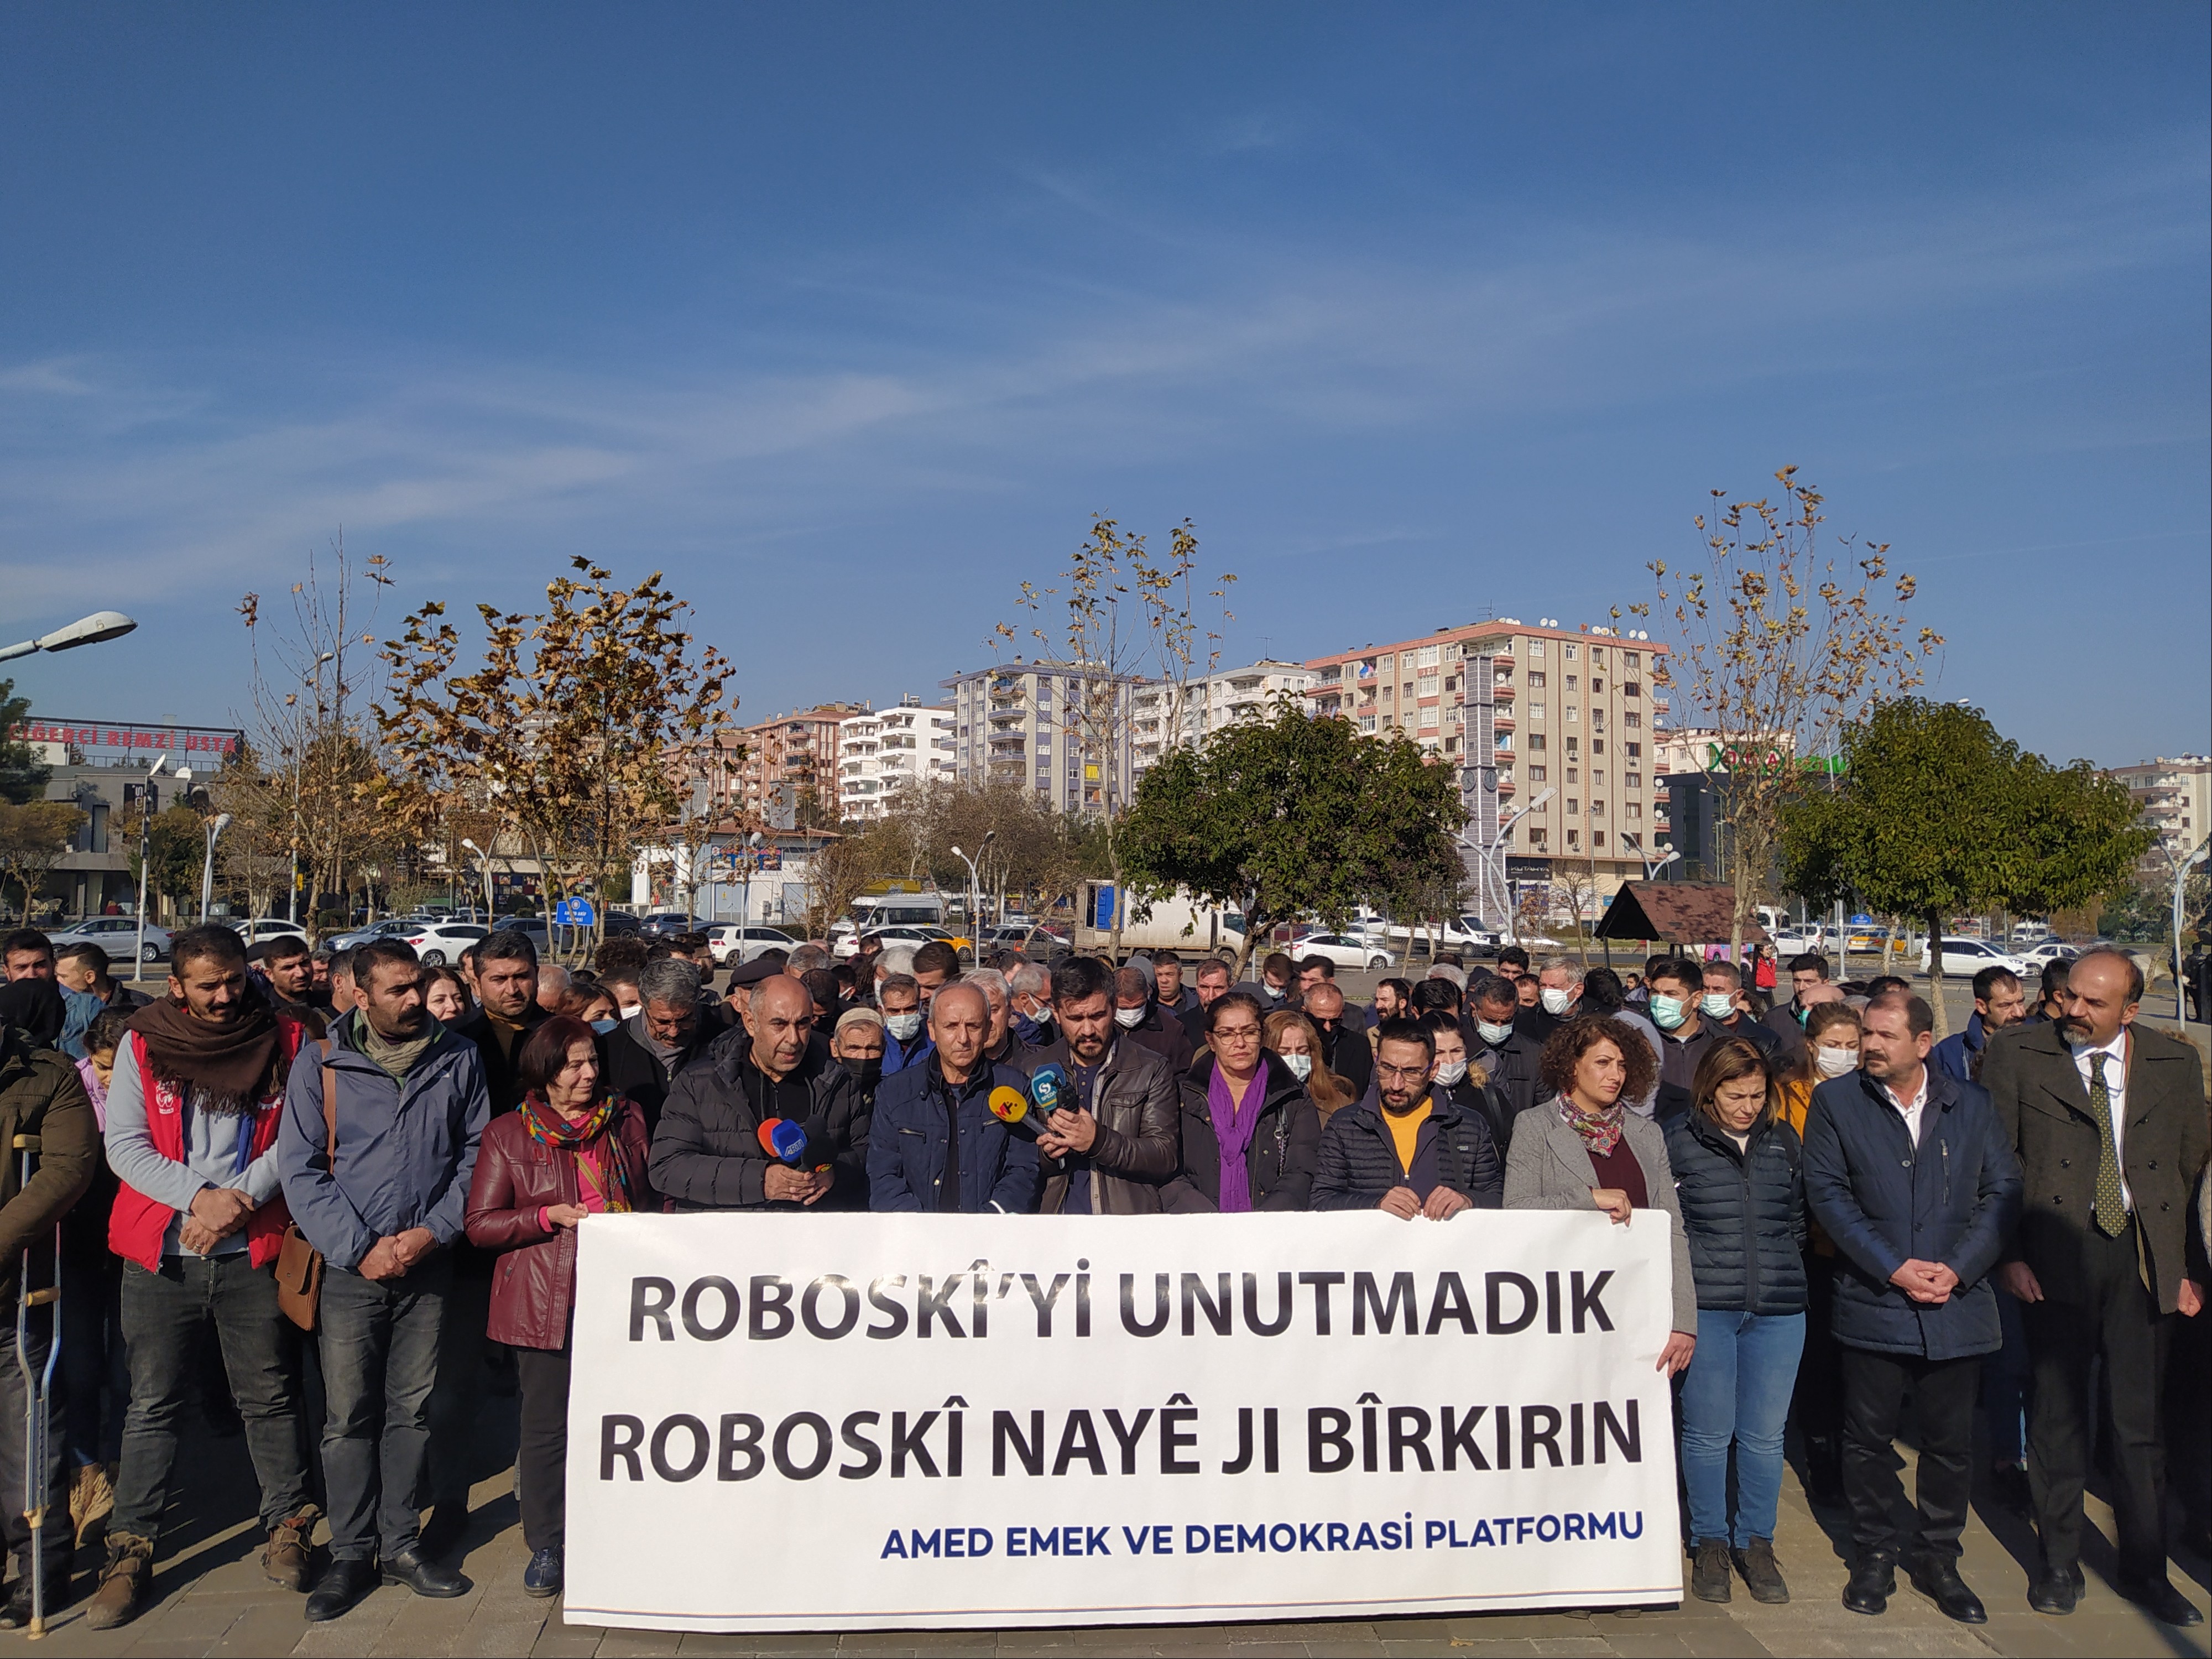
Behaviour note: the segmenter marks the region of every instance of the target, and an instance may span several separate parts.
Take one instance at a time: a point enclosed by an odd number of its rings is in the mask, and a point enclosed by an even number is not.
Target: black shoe
[[[422,1526],[416,1548],[419,1553],[433,1560],[444,1560],[461,1541],[467,1526],[468,1513],[465,1503],[442,1503],[434,1506],[427,1522]]]
[[[1916,1558],[1908,1566],[1909,1577],[1916,1588],[1931,1599],[1947,1617],[1963,1624],[1978,1625],[1987,1622],[1987,1613],[1981,1601],[1960,1578],[1954,1560],[1949,1557],[1925,1556]]]
[[[420,1596],[441,1599],[456,1598],[465,1595],[473,1588],[470,1579],[430,1559],[419,1547],[398,1553],[383,1563],[382,1578],[385,1584],[404,1584]]]
[[[2203,1615],[2166,1577],[2152,1582],[2121,1582],[2115,1586],[2122,1595],[2149,1613],[2154,1619],[2170,1626],[2188,1627],[2203,1623]]]
[[[308,1622],[322,1622],[336,1619],[346,1613],[378,1585],[378,1574],[373,1563],[366,1559],[349,1559],[331,1560],[309,1595],[305,1604],[305,1617]]]
[[[1768,1605],[1787,1604],[1790,1598],[1789,1589],[1775,1560],[1771,1540],[1754,1538],[1746,1548],[1734,1552],[1734,1563],[1756,1601]]]
[[[1696,1598],[1708,1602],[1728,1603],[1732,1596],[1729,1544],[1724,1539],[1709,1538],[1696,1541],[1692,1579],[1692,1593]]]
[[[522,1582],[525,1593],[535,1598],[546,1598],[560,1594],[563,1578],[563,1548],[560,1546],[550,1546],[535,1551],[526,1569]]]
[[[1849,1610],[1863,1614],[1878,1615],[1886,1612],[1887,1599],[1896,1589],[1894,1563],[1887,1558],[1877,1556],[1863,1559],[1854,1569],[1842,1596],[1843,1605]]]
[[[0,1630],[17,1630],[27,1627],[32,1621],[33,1611],[29,1578],[20,1576],[15,1582],[10,1595],[4,1606],[0,1606]],[[42,1611],[45,1618],[50,1621],[69,1605],[71,1580],[68,1569],[48,1573]]]
[[[2043,1568],[2032,1583],[2027,1599],[2032,1610],[2046,1615],[2067,1615],[2075,1611],[2083,1589],[2078,1565],[2069,1569]]]

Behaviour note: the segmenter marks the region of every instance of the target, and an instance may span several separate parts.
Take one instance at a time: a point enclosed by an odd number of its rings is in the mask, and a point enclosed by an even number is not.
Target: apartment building
[[[839,799],[840,727],[846,719],[867,712],[863,704],[829,703],[778,715],[729,733],[723,741],[724,761],[708,780],[714,817],[764,823],[784,787],[801,813],[816,824],[836,823]]]
[[[840,821],[865,821],[883,817],[892,796],[936,781],[952,781],[957,775],[956,718],[951,707],[924,707],[919,696],[908,695],[895,708],[852,715],[839,722],[838,795]]]
[[[955,716],[956,776],[963,783],[1001,782],[1033,788],[1039,800],[1063,811],[1110,811],[1126,805],[1133,787],[1135,759],[1130,715],[1132,695],[1146,683],[1135,676],[1109,674],[1097,664],[1018,659],[1011,664],[958,673],[939,683]],[[1094,696],[1112,716],[1086,740],[1083,712]]]
[[[1664,779],[1657,766],[1658,723],[1669,704],[1649,683],[1665,647],[1624,631],[1499,618],[1436,630],[1427,636],[1308,659],[1316,678],[1307,695],[1316,714],[1351,719],[1364,733],[1401,732],[1440,759],[1460,765],[1471,818],[1467,840],[1498,849],[1505,878],[1516,890],[1552,882],[1565,862],[1595,878],[1600,898],[1645,873],[1645,859],[1666,842]],[[1470,852],[1470,880],[1486,874]]]
[[[2144,819],[2159,831],[2160,842],[2145,862],[2171,879],[2169,860],[2183,860],[2212,833],[2212,757],[2185,754],[2110,769],[2106,775],[2123,782],[2142,805]]]
[[[1301,663],[1263,659],[1244,666],[1195,678],[1182,687],[1154,682],[1139,684],[1131,692],[1131,718],[1137,775],[1177,743],[1200,745],[1212,733],[1238,721],[1268,719],[1279,697],[1303,700],[1315,676]]]

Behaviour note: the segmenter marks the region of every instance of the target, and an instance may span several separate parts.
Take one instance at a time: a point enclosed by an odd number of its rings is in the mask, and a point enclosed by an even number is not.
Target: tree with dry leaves
[[[1913,576],[1889,572],[1889,544],[1836,539],[1836,556],[1826,553],[1821,531],[1824,498],[1786,466],[1777,473],[1779,497],[1733,501],[1715,489],[1711,510],[1693,520],[1705,540],[1703,557],[1684,568],[1652,562],[1658,608],[1676,625],[1676,649],[1656,659],[1654,682],[1680,693],[1685,723],[1714,727],[1729,781],[1716,794],[1723,830],[1731,848],[1735,897],[1730,943],[1737,955],[1774,866],[1785,811],[1830,774],[1808,763],[1835,756],[1844,731],[1879,703],[1917,690],[1943,637],[1925,627],[1912,630],[1905,613],[1916,592]],[[1630,613],[1650,619],[1651,604],[1626,606]]]
[[[73,848],[76,835],[87,821],[86,812],[67,803],[36,800],[19,805],[0,800],[0,877],[20,885],[23,894],[22,922],[29,924],[36,894],[49,872]]]
[[[485,638],[480,667],[457,673],[462,643],[441,601],[420,606],[384,653],[390,678],[376,711],[380,732],[432,802],[459,795],[490,817],[539,866],[550,899],[604,895],[619,880],[625,890],[636,847],[680,818],[678,756],[721,738],[728,727],[728,661],[681,626],[691,608],[669,592],[658,571],[628,589],[614,586],[612,572],[580,557],[571,561],[575,574],[549,582],[544,611],[514,614],[479,604]],[[576,953],[589,950],[604,924],[604,905],[593,907],[599,920]]]
[[[1066,705],[1066,739],[1085,768],[1097,767],[1100,782],[1094,799],[1086,787],[1085,808],[1095,806],[1104,821],[1106,862],[1118,890],[1123,877],[1115,823],[1130,805],[1131,685],[1144,679],[1166,686],[1164,755],[1182,742],[1189,685],[1204,645],[1206,673],[1218,665],[1220,634],[1201,623],[1196,601],[1198,539],[1188,518],[1172,528],[1167,554],[1156,556],[1141,534],[1128,534],[1111,518],[1096,514],[1089,537],[1073,556],[1060,586],[1041,589],[1022,582],[1017,604],[1036,618],[1045,617],[1048,602],[1057,600],[1058,617],[1048,625],[1027,628],[1033,640],[1060,649],[1080,688]],[[1234,620],[1224,602],[1236,575],[1224,573],[1204,597],[1216,604],[1222,622]],[[1015,626],[1001,623],[988,642],[995,655],[1018,637]],[[1123,906],[1115,907],[1110,947],[1118,959]]]

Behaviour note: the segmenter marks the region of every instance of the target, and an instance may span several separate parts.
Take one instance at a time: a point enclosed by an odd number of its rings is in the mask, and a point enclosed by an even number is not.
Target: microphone
[[[1002,1085],[993,1088],[987,1103],[989,1109],[1000,1120],[1011,1125],[1021,1122],[1027,1113],[1030,1103],[1026,1096],[1011,1086]]]
[[[1029,1098],[1046,1117],[1054,1110],[1076,1105],[1069,1097],[1070,1081],[1065,1070],[1057,1062],[1048,1062],[1037,1069],[1030,1079]]]
[[[765,1119],[759,1126],[757,1136],[760,1146],[774,1159],[796,1167],[807,1150],[808,1138],[804,1128],[793,1121],[779,1117]]]

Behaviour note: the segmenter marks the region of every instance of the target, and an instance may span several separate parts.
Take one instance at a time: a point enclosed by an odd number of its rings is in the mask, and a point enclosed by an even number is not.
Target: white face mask
[[[1312,1071],[1313,1060],[1310,1054],[1297,1054],[1280,1056],[1294,1076],[1302,1083],[1308,1080]]]
[[[1116,1024],[1124,1030],[1133,1030],[1143,1024],[1146,1015],[1146,1009],[1141,1006],[1135,1008],[1116,1008],[1114,1016]]]
[[[922,1024],[922,1018],[919,1011],[891,1014],[885,1016],[885,1027],[890,1036],[902,1043],[909,1041],[920,1033]]]
[[[1545,1011],[1555,1016],[1565,1014],[1571,1005],[1571,993],[1565,988],[1544,988],[1540,992],[1540,1001]]]
[[[1705,993],[1701,998],[1699,1006],[1703,1013],[1717,1020],[1724,1021],[1729,1018],[1735,1012],[1733,996],[1731,993]]]
[[[1859,1059],[1858,1051],[1826,1045],[1816,1045],[1814,1054],[1816,1067],[1822,1077],[1831,1079],[1844,1075],[1856,1069]]]
[[[1678,1028],[1686,1022],[1686,1005],[1682,1000],[1662,995],[1654,994],[1648,1004],[1651,1019],[1662,1030],[1671,1030]]]
[[[1455,1085],[1466,1077],[1468,1071],[1468,1062],[1463,1059],[1437,1062],[1434,1078],[1435,1082],[1447,1087]]]
[[[1510,1024],[1497,1024],[1486,1020],[1478,1019],[1477,1025],[1478,1033],[1485,1042],[1494,1046],[1502,1043],[1511,1036],[1513,1029]]]

